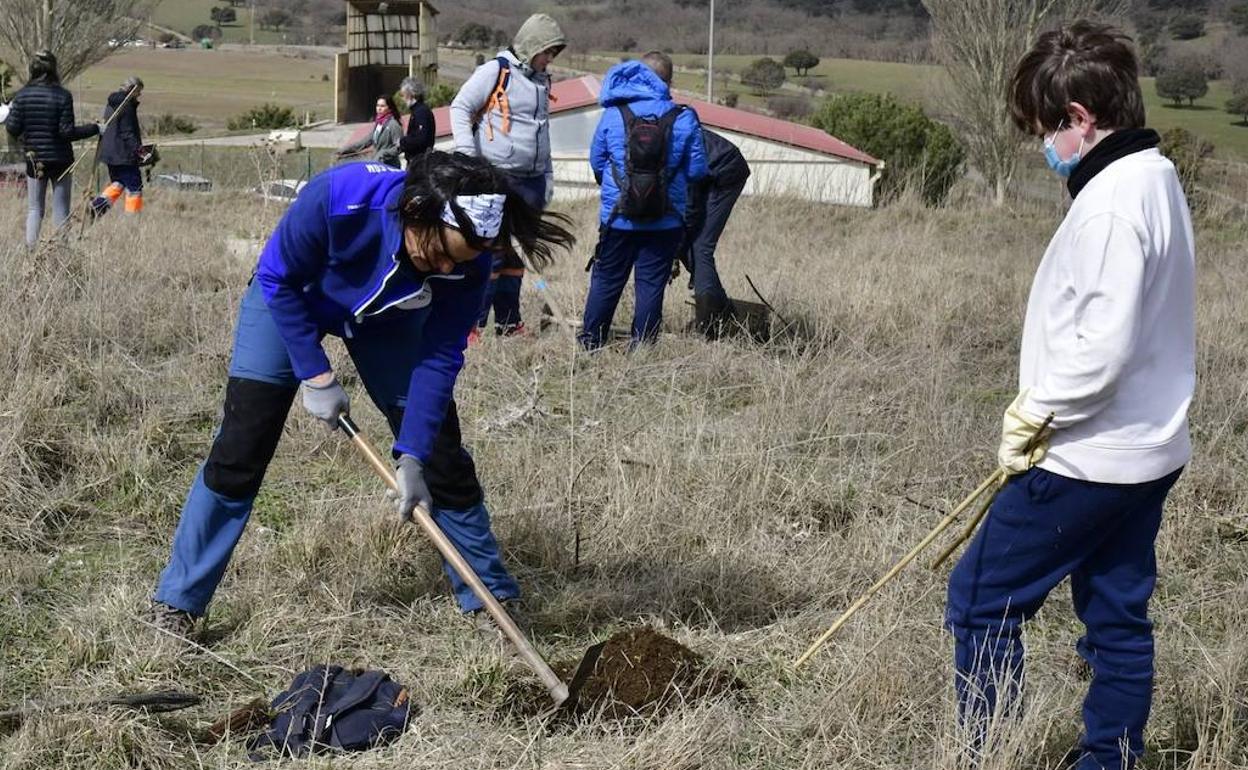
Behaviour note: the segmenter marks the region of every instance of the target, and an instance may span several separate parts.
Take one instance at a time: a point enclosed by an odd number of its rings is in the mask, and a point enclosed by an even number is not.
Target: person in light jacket
[[[546,68],[566,46],[566,37],[556,21],[544,13],[528,17],[517,33],[511,46],[477,68],[455,97],[450,110],[456,152],[483,157],[508,174],[514,189],[535,207],[546,208],[553,195],[553,167],[550,144],[549,113],[550,76]],[[478,325],[484,327],[493,306],[497,334],[510,335],[524,331],[519,302],[525,265],[507,244],[503,244]]]
[[[1193,454],[1187,417],[1196,381],[1196,284],[1193,228],[1186,197],[1174,164],[1159,151],[1159,134],[1147,128],[1137,60],[1128,37],[1112,28],[1083,21],[1042,34],[1017,66],[1007,95],[1016,127],[1034,136],[1052,171],[1065,179],[1072,202],[1036,268],[1022,327],[1017,396],[1003,414],[998,463],[1008,476],[975,537],[950,575],[946,622],[954,637],[957,699],[964,727],[980,747],[992,722],[1017,713],[1025,680],[1024,627],[1067,576],[1075,613],[1085,628],[1077,649],[1093,672],[1082,710],[1084,728],[1075,758],[1061,764],[1079,770],[1132,769],[1144,752],[1144,733],[1153,694],[1154,640],[1147,609],[1159,574],[1155,544],[1168,494]]]
[[[403,130],[398,118],[399,113],[393,98],[387,95],[382,95],[376,100],[374,128],[371,132],[359,140],[340,149],[337,154],[340,158],[356,155],[372,147],[371,159],[395,168],[400,168],[400,147],[403,136]]]

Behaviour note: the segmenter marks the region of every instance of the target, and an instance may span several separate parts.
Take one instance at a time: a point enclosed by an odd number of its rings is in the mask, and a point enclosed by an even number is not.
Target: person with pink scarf
[[[343,158],[358,154],[371,147],[372,151],[371,160],[379,162],[395,168],[400,168],[400,145],[403,134],[403,130],[398,118],[399,113],[392,97],[385,95],[377,97],[374,128],[369,134],[339,150],[336,157]]]

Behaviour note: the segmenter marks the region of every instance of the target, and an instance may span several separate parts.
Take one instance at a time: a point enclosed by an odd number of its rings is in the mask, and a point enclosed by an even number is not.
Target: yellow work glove
[[[1042,423],[1023,413],[1021,406],[1027,395],[1028,390],[1022,390],[1003,414],[1002,440],[998,452],[998,463],[1009,475],[1022,474],[1042,460],[1047,450],[1048,439],[1052,432],[1050,428],[1044,428],[1042,433],[1033,443],[1033,439],[1042,427]],[[1031,446],[1028,452],[1029,442]]]

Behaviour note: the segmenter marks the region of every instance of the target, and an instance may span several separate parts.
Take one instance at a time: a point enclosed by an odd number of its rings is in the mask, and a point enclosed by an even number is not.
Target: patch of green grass
[[[1193,106],[1174,107],[1171,101],[1161,99],[1157,94],[1154,78],[1142,78],[1141,83],[1149,125],[1160,131],[1178,127],[1186,129],[1215,145],[1215,156],[1230,159],[1248,160],[1248,127],[1239,124],[1239,118],[1224,112],[1224,104],[1230,97],[1230,84],[1225,81],[1210,81],[1208,94],[1195,102]]]
[[[151,21],[155,24],[173,29],[189,36],[196,26],[212,23],[209,15],[213,5],[228,5],[224,2],[206,2],[202,0],[161,0],[151,17]],[[251,41],[251,31],[249,25],[249,10],[245,7],[236,7],[237,21],[233,24],[222,26],[222,41],[243,43]],[[283,34],[277,31],[263,30],[257,25],[254,30],[254,39],[256,43],[283,43]]]
[[[805,77],[799,78],[788,72],[789,83],[816,82],[831,93],[850,92],[891,93],[903,100],[916,103],[937,116],[947,111],[948,78],[940,66],[830,58],[824,60]],[[1153,78],[1141,78],[1141,84],[1150,125],[1160,131],[1182,127],[1213,143],[1216,157],[1248,161],[1248,127],[1237,125],[1239,119],[1224,112],[1224,103],[1230,96],[1230,84],[1225,81],[1210,81],[1209,93],[1190,107],[1175,108],[1157,95]],[[718,73],[714,86],[718,98],[727,89],[738,94],[742,106],[761,107],[767,99],[753,94],[738,81],[726,82]],[[705,94],[706,72],[696,70],[676,72],[675,85],[679,90]],[[715,58],[716,72],[737,75],[759,56],[749,55],[722,55]],[[626,53],[604,52],[572,60],[574,65],[604,71]],[[706,56],[692,54],[674,54],[673,59],[678,68],[705,68]],[[1212,44],[1208,38],[1184,43],[1189,49],[1198,43],[1207,50]],[[787,90],[776,93],[794,93]]]
[[[141,116],[168,113],[193,116],[202,128],[220,128],[230,118],[258,105],[269,102],[292,108],[302,120],[306,112],[324,118],[332,112],[333,82],[323,78],[332,74],[332,62],[327,56],[303,58],[266,51],[238,50],[205,50],[189,48],[182,50],[152,49],[127,49],[120,51],[76,78],[71,86],[80,105],[102,105],[107,95],[131,74],[139,73],[146,82],[140,109]]]

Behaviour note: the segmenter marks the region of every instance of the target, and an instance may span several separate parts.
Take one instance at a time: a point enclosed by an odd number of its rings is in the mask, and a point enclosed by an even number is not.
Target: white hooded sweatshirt
[[[1082,188],[1055,234],[1037,270],[1028,301],[1020,358],[1020,388],[1030,389],[1022,410],[1038,422],[1051,412],[1055,430],[1041,468],[1066,477],[1097,482],[1131,484],[1156,480],[1185,465],[1192,455],[1186,415],[1195,387],[1195,263],[1193,230],[1185,196],[1173,164],[1154,147],[1127,155],[1107,165]]]

